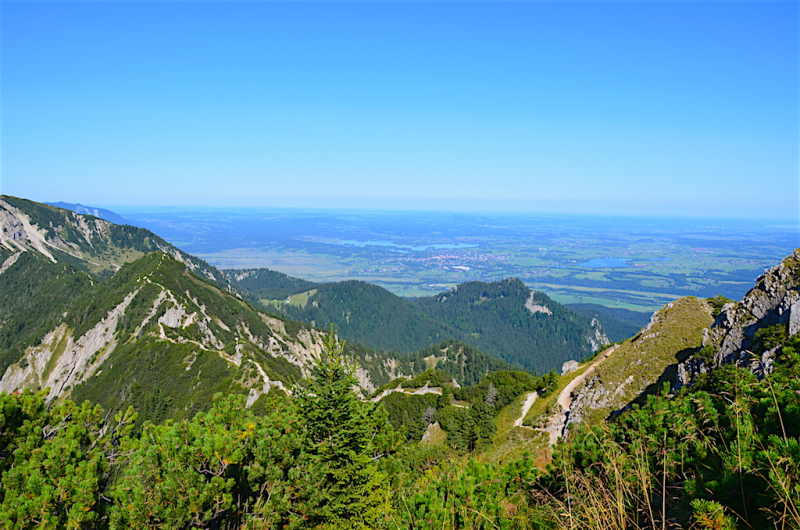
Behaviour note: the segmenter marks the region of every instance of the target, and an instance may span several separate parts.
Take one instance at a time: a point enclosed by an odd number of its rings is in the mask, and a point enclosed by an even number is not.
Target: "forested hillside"
[[[472,282],[459,285],[452,290],[435,296],[413,299],[404,299],[376,285],[358,281],[335,282],[315,285],[310,291],[296,292],[287,300],[279,300],[263,305],[267,310],[323,328],[333,325],[343,337],[375,349],[408,352],[425,348],[442,340],[456,339],[493,356],[525,369],[542,373],[558,368],[567,360],[584,358],[609,341],[599,320],[579,315],[541,293],[531,291],[517,278],[494,283]],[[266,273],[261,277],[267,280],[274,277],[276,290],[286,280]],[[234,284],[241,289],[249,289],[251,285],[243,281]],[[233,271],[227,271],[228,277],[236,280]]]
[[[445,339],[462,337],[458,331],[449,329],[432,319],[402,298],[377,285],[359,281],[344,281],[317,285],[304,302],[295,304],[287,303],[276,306],[282,315],[292,319],[310,323],[322,328],[334,325],[340,335],[348,340],[362,343],[370,348],[407,352],[426,347]]]
[[[247,295],[249,299],[255,303],[267,303],[274,300],[283,300],[291,295],[315,288],[316,283],[298,278],[292,277],[282,273],[264,268],[258,269],[229,269],[221,271],[230,281],[240,287],[243,294]]]
[[[435,368],[448,374],[462,386],[471,386],[477,384],[489,373],[504,370],[511,370],[520,369],[507,362],[484,353],[479,350],[459,341],[453,339],[413,352],[399,355],[399,359],[409,363],[413,373],[417,374],[424,370]]]
[[[69,265],[42,259],[34,253],[19,253],[15,259],[5,258],[0,276],[0,374],[4,373],[7,367],[21,359],[27,348],[38,345],[45,335],[61,323],[68,308],[93,290],[93,281],[89,275]],[[4,253],[0,248],[0,260]]]
[[[480,350],[526,368],[542,373],[558,368],[567,360],[585,358],[608,341],[598,324],[585,317],[576,314],[539,292],[533,292],[518,279],[509,279],[494,283],[472,282],[459,285],[452,290],[432,297],[414,299],[413,303],[433,319],[461,332],[464,341]]]

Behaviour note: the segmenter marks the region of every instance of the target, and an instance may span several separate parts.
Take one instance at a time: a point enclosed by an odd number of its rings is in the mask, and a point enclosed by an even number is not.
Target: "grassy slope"
[[[594,376],[598,377],[606,389],[616,392],[627,381],[622,390],[607,406],[591,410],[585,417],[585,421],[593,423],[603,419],[614,410],[621,408],[635,399],[643,392],[653,393],[660,390],[659,378],[675,377],[667,368],[683,360],[702,345],[702,331],[713,324],[710,305],[704,300],[693,297],[685,297],[669,304],[657,312],[658,320],[647,333],[641,333],[622,344],[605,362],[598,367]]]
[[[512,403],[502,409],[494,419],[497,426],[497,431],[493,438],[492,445],[486,448],[479,456],[480,460],[501,465],[520,458],[526,453],[533,455],[542,455],[546,452],[549,438],[545,433],[525,427],[517,427],[513,424],[519,417],[527,393],[522,393]]]
[[[586,393],[588,387],[594,390],[599,388],[611,396],[607,403],[597,408],[585,407],[581,410],[584,422],[595,424],[606,418],[612,411],[620,409],[639,397],[643,393],[654,393],[660,389],[660,380],[669,378],[674,373],[674,366],[702,344],[702,330],[713,323],[710,306],[706,301],[692,297],[685,297],[669,304],[657,312],[657,322],[645,333],[640,333],[626,341],[577,388],[574,394]],[[556,387],[551,395],[534,403],[525,420],[526,425],[538,425],[553,412],[558,394],[572,381],[586,370],[591,363],[587,361],[576,371],[560,378]],[[577,399],[572,408],[581,409]]]

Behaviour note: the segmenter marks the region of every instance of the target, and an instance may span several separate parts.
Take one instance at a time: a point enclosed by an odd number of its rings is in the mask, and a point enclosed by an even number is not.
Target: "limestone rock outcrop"
[[[734,363],[759,375],[771,373],[775,349],[769,350],[757,355],[751,351],[757,342],[756,334],[759,329],[783,324],[790,336],[800,332],[800,249],[798,249],[779,264],[767,270],[757,279],[755,287],[746,294],[741,302],[725,304],[711,327],[704,334],[703,346],[713,346],[716,351],[713,359],[702,359],[694,356],[678,366],[678,387],[690,384],[697,374],[706,373],[724,364]]]

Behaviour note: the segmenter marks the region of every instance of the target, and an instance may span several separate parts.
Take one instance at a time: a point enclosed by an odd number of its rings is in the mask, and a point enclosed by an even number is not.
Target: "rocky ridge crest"
[[[703,346],[712,346],[716,352],[711,360],[693,356],[678,366],[678,387],[690,384],[698,374],[707,373],[724,364],[734,363],[738,366],[749,369],[758,375],[771,373],[775,348],[757,354],[752,351],[757,342],[756,333],[761,329],[777,325],[784,326],[789,336],[797,334],[800,330],[800,248],[796,250],[776,266],[766,270],[757,280],[755,287],[746,294],[741,302],[725,304],[711,327],[704,331]]]

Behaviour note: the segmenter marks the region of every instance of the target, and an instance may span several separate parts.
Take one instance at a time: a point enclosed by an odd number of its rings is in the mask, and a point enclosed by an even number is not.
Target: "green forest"
[[[315,288],[318,285],[313,282],[289,276],[280,272],[263,268],[258,269],[244,269],[224,270],[223,272],[228,280],[237,284],[250,301],[257,305],[262,300],[282,300],[291,295]]]
[[[360,400],[353,391],[355,363],[331,335],[309,378],[294,388],[294,398],[272,398],[257,410],[244,408],[244,397],[217,395],[210,410],[182,420],[138,425],[132,408],[109,417],[98,405],[68,401],[47,405],[43,393],[0,394],[0,521],[4,528],[160,528],[169,529],[298,528],[487,529],[681,528],[800,528],[800,339],[788,336],[784,326],[761,329],[756,350],[779,348],[773,373],[761,379],[733,365],[723,366],[673,395],[663,393],[598,426],[580,426],[544,460],[528,455],[500,462],[486,460],[482,451],[491,443],[491,412],[501,398],[503,386],[518,384],[517,391],[531,390],[532,376],[495,374],[483,387],[451,398],[472,400],[461,421],[440,413],[439,423],[462,423],[460,434],[452,429],[443,445],[408,443],[403,421],[393,421],[393,407]]]
[[[569,360],[580,360],[591,355],[594,350],[588,338],[595,335],[591,323],[593,315],[583,316],[552,300],[542,293],[533,292],[517,278],[492,283],[470,282],[462,284],[450,291],[431,297],[404,299],[379,286],[356,280],[316,285],[300,303],[276,302],[262,306],[268,311],[326,329],[332,324],[345,339],[374,349],[406,353],[426,348],[443,340],[456,339],[492,356],[529,371],[545,373]],[[263,292],[270,277],[275,281],[274,288],[285,294],[285,279],[263,273],[256,288],[249,278],[233,283],[242,290],[255,289],[252,293]],[[621,340],[632,335],[637,328],[604,314],[600,320],[610,326],[616,339]],[[531,303],[546,306],[551,313],[533,313],[524,307],[530,296]],[[234,271],[227,271],[229,279]]]
[[[430,361],[436,360],[436,368],[448,374],[462,386],[472,386],[477,384],[489,373],[502,370],[523,370],[518,366],[514,366],[507,362],[484,353],[477,349],[454,339],[450,339],[417,351],[400,355],[399,360],[407,362],[415,374],[427,369]]]
[[[460,338],[461,334],[432,319],[402,298],[374,284],[354,280],[317,285],[315,292],[305,305],[284,304],[280,306],[279,314],[291,319],[311,323],[324,329],[333,324],[341,335],[350,341],[362,343],[370,348],[407,352],[423,348],[447,338]],[[266,306],[267,310],[277,311],[274,306]]]
[[[450,292],[414,300],[415,304],[433,318],[461,332],[464,341],[482,351],[539,373],[545,373],[569,360],[588,357],[594,352],[587,338],[592,334],[590,319],[574,313],[540,292],[533,292],[518,279],[512,278],[495,283],[471,282],[461,284]],[[551,313],[532,313],[524,307],[530,296],[532,302],[548,308]]]

